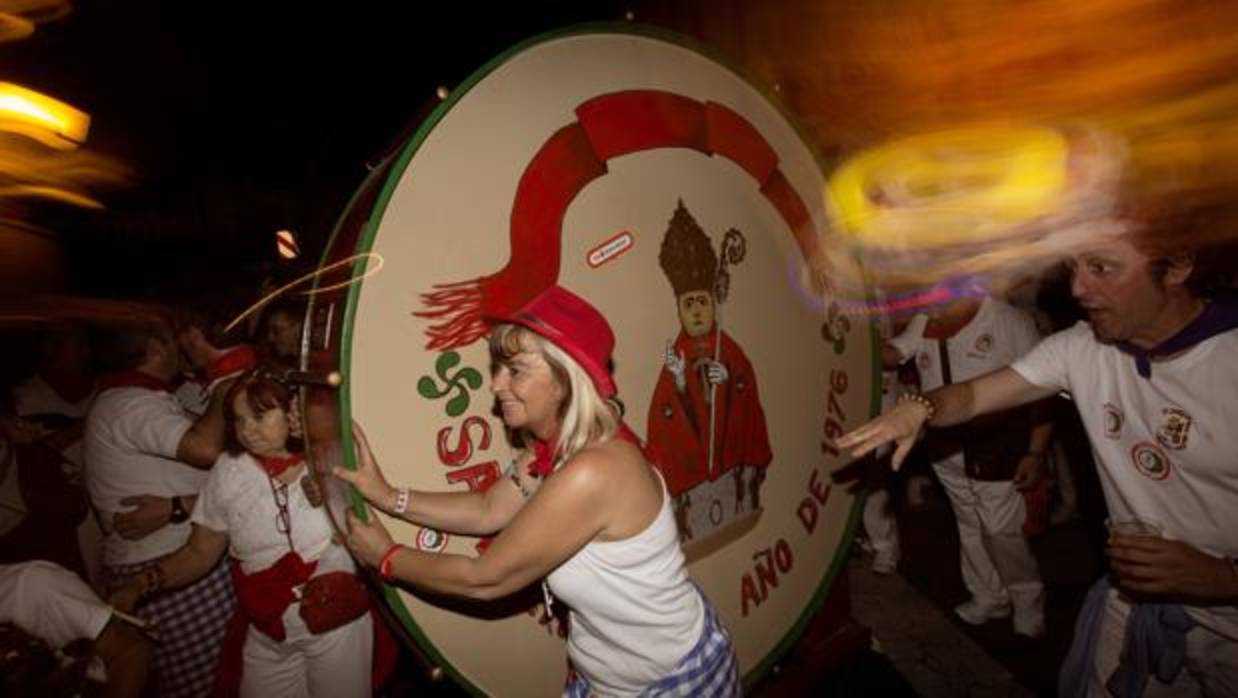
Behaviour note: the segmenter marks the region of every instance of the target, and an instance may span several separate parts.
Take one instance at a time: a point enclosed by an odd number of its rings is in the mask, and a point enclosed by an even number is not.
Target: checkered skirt
[[[719,621],[711,604],[702,596],[706,615],[700,638],[692,649],[667,676],[645,689],[639,694],[641,698],[739,698],[742,694],[737,662],[729,634]],[[573,671],[564,691],[564,698],[588,698],[595,696],[587,679]]]
[[[236,600],[225,556],[213,570],[189,586],[159,594],[137,607],[137,614],[157,623],[160,640],[156,645],[151,668],[157,695],[163,698],[204,698],[212,694],[216,662],[227,625],[236,608]],[[158,560],[105,568],[108,587],[155,564]]]

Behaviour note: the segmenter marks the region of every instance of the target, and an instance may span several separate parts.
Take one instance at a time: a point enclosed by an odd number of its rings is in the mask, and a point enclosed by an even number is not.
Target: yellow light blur
[[[78,148],[86,139],[90,123],[89,115],[69,105],[37,92],[12,83],[0,82],[0,130],[23,134],[53,148],[64,150]]]
[[[1055,130],[1031,126],[983,126],[923,134],[899,139],[862,153],[845,163],[830,178],[827,188],[827,202],[842,232],[867,245],[950,245],[987,239],[998,229],[1006,228],[1050,212],[1066,186],[1068,145],[1065,138]]]

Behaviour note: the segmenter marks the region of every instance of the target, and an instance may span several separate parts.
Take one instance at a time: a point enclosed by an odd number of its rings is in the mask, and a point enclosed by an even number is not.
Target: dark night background
[[[399,144],[402,136],[433,105],[437,86],[453,87],[490,59],[524,38],[577,22],[622,20],[625,9],[610,1],[529,3],[522,7],[495,3],[388,3],[368,1],[332,5],[297,2],[159,2],[155,0],[81,0],[68,17],[41,25],[29,39],[0,45],[0,77],[61,99],[92,115],[87,148],[119,159],[134,171],[131,187],[97,192],[108,209],[95,212],[54,205],[35,206],[33,221],[63,236],[71,292],[110,297],[161,294],[170,282],[186,290],[237,273],[237,283],[253,283],[274,260],[272,232],[283,227],[298,231],[306,265],[316,261],[335,222],[366,173],[366,163]]]

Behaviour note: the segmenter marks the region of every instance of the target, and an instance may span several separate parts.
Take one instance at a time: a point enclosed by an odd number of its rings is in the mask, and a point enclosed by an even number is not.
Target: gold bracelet
[[[900,395],[897,399],[896,404],[902,404],[906,402],[913,402],[923,406],[926,410],[925,424],[931,423],[937,414],[937,409],[936,405],[932,399],[923,394],[908,392]]]

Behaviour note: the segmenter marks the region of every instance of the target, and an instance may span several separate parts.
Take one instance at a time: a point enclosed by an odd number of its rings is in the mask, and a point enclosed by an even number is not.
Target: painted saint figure
[[[755,370],[738,344],[719,326],[719,277],[725,274],[710,240],[680,200],[667,229],[658,260],[675,293],[681,330],[674,342],[667,345],[664,370],[660,372],[648,414],[647,438],[650,455],[663,473],[675,502],[682,542],[696,542],[738,520],[750,518],[753,523],[760,508],[759,489],[772,458],[764,414],[759,398]]]

